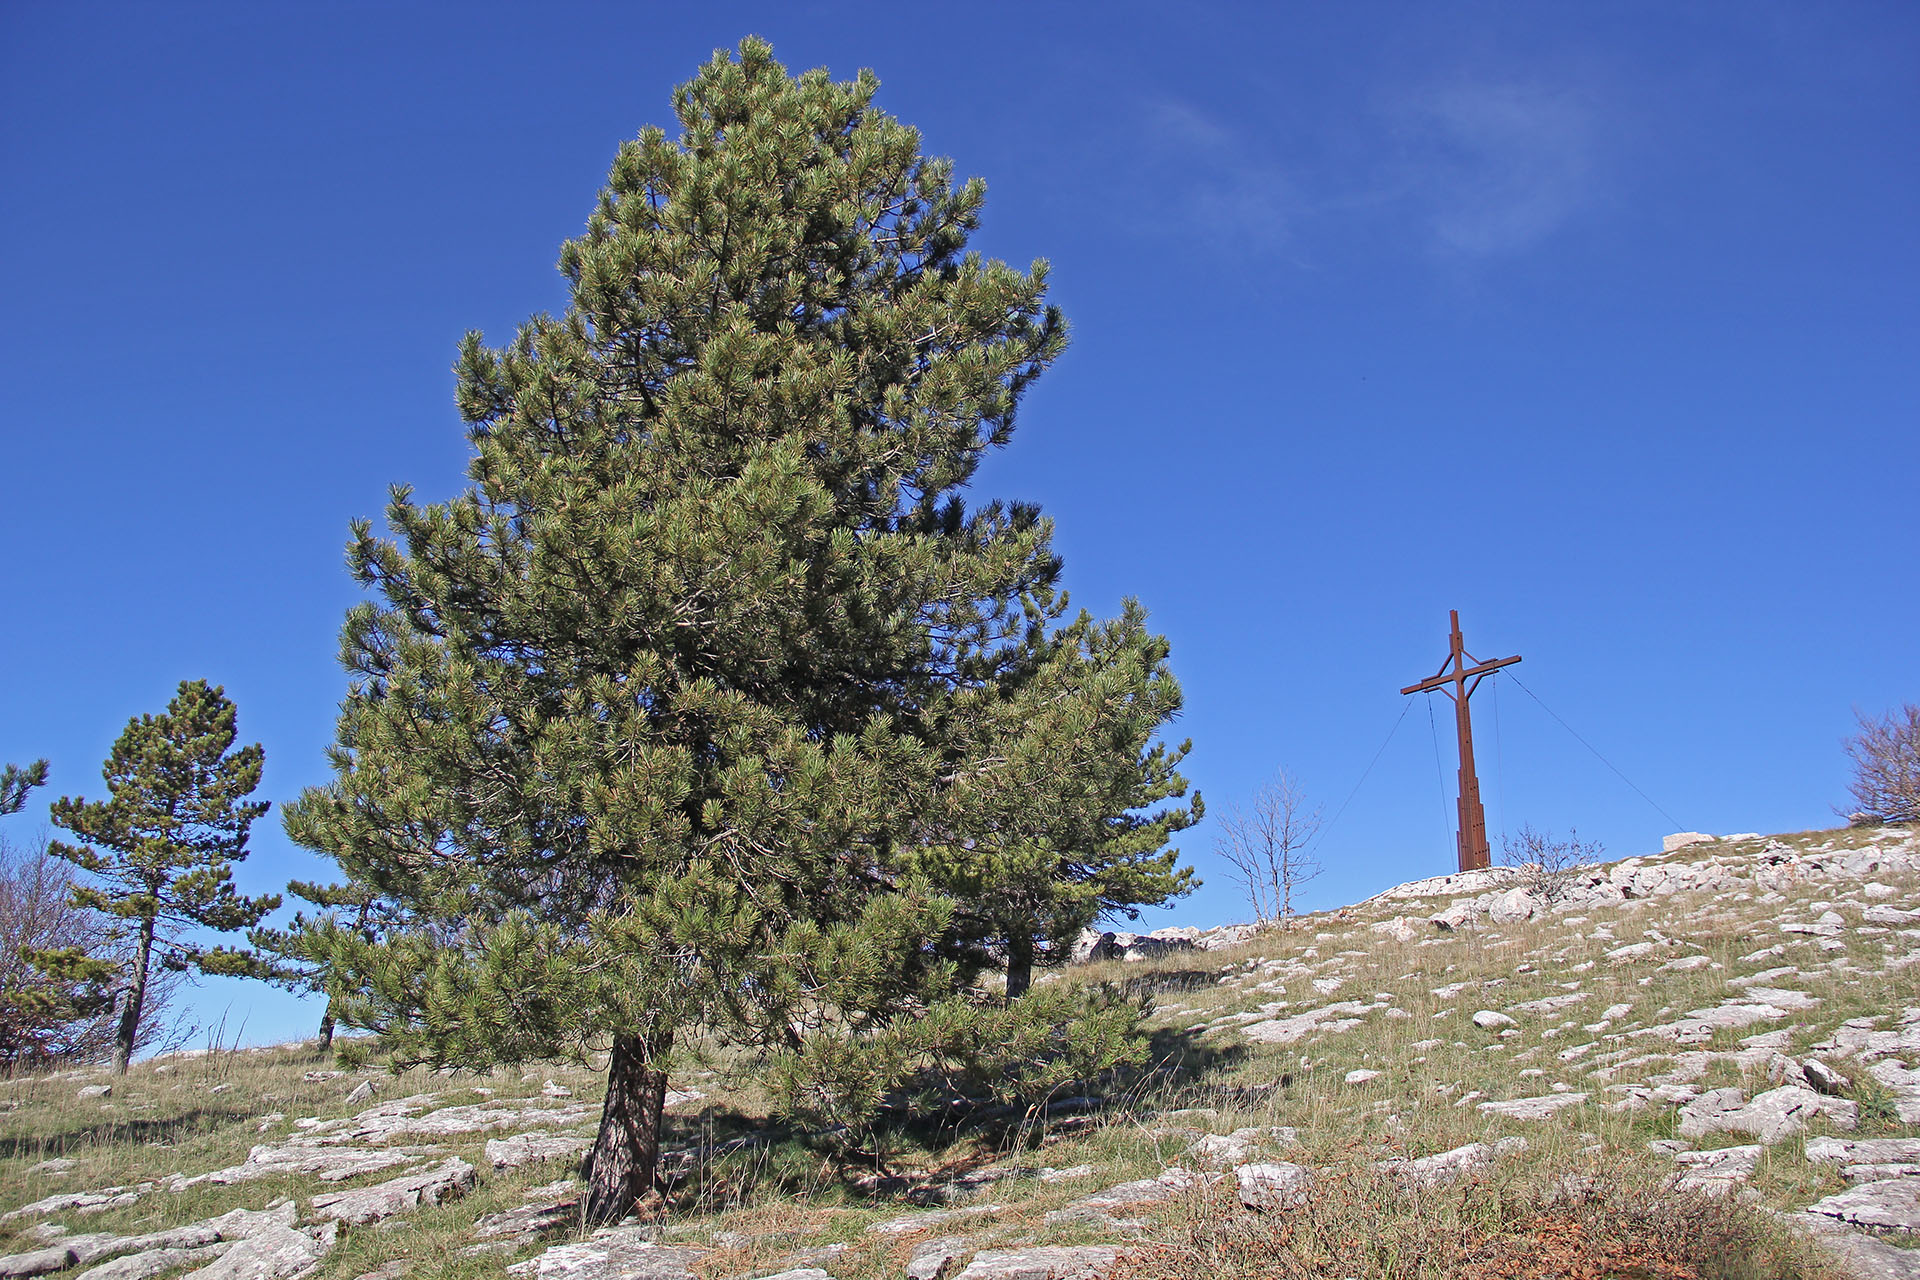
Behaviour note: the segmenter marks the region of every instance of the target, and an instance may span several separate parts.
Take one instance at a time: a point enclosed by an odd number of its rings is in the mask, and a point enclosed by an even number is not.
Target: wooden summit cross
[[[1458,859],[1460,871],[1487,868],[1491,863],[1484,813],[1474,761],[1468,700],[1483,678],[1497,669],[1522,661],[1518,655],[1481,663],[1465,651],[1457,609],[1451,612],[1450,656],[1436,675],[1401,690],[1403,695],[1439,689],[1454,700],[1460,764],[1458,774]]]

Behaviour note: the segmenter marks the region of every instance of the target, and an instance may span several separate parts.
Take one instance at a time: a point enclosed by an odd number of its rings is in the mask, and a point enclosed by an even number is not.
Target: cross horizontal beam
[[[1457,671],[1443,671],[1433,677],[1401,690],[1403,695],[1424,691],[1484,675],[1500,668],[1520,662],[1522,657],[1516,655],[1479,664],[1473,667]]]

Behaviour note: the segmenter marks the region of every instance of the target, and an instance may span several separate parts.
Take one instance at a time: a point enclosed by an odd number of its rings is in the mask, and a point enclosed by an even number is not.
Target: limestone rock
[[[948,1236],[922,1242],[914,1248],[904,1273],[906,1280],[947,1280],[960,1266],[972,1249],[972,1243],[968,1238]]]
[[[1846,1265],[1845,1274],[1855,1280],[1920,1280],[1920,1252],[1899,1248],[1860,1231],[1851,1229],[1831,1218],[1805,1212],[1789,1216],[1825,1246],[1828,1252]]]
[[[1488,914],[1495,924],[1510,924],[1528,920],[1541,913],[1545,903],[1540,895],[1524,887],[1515,887],[1497,895],[1489,905]]]
[[[1760,1143],[1701,1151],[1681,1151],[1674,1154],[1675,1161],[1682,1166],[1683,1172],[1678,1185],[1714,1191],[1725,1191],[1745,1182],[1752,1176],[1764,1148]]]
[[[1288,1017],[1269,1019],[1248,1024],[1241,1028],[1241,1034],[1251,1042],[1265,1044],[1289,1044],[1317,1031],[1332,1032],[1346,1030],[1359,1025],[1361,1015],[1379,1006],[1352,1001],[1341,1001]]]
[[[78,1090],[77,1097],[81,1099],[106,1098],[112,1095],[112,1085],[97,1084],[85,1086]]]
[[[1524,1138],[1510,1137],[1493,1144],[1474,1142],[1446,1151],[1415,1159],[1400,1159],[1377,1162],[1375,1168],[1379,1171],[1422,1186],[1440,1186],[1494,1165],[1498,1156],[1525,1150],[1528,1144]]]
[[[1516,1020],[1506,1014],[1492,1010],[1479,1010],[1471,1017],[1475,1026],[1488,1030],[1494,1030],[1517,1026]]]
[[[1806,1212],[1863,1227],[1876,1229],[1913,1231],[1920,1228],[1920,1178],[1900,1177],[1868,1182],[1829,1196],[1809,1206]]]
[[[1566,1092],[1537,1097],[1502,1101],[1483,1101],[1476,1104],[1476,1109],[1482,1112],[1520,1120],[1538,1120],[1547,1118],[1558,1111],[1584,1103],[1589,1095],[1583,1092]]]
[[[0,1256],[0,1277],[13,1278],[38,1276],[62,1270],[75,1264],[75,1255],[69,1247],[57,1246],[28,1252]]]
[[[417,1156],[404,1149],[371,1150],[354,1148],[320,1147],[296,1139],[285,1144],[260,1144],[252,1147],[244,1163],[191,1177],[175,1177],[168,1185],[175,1192],[201,1183],[230,1184],[287,1174],[317,1175],[322,1181],[337,1182],[411,1163]]]
[[[1717,838],[1712,835],[1698,832],[1681,832],[1664,836],[1662,840],[1662,852],[1670,852],[1697,844],[1714,842]]]
[[[1833,1096],[1842,1095],[1851,1090],[1852,1082],[1850,1078],[1836,1070],[1818,1058],[1810,1057],[1801,1061],[1800,1065],[1803,1076],[1809,1085],[1821,1093]]]
[[[1351,1085],[1364,1085],[1380,1077],[1382,1073],[1376,1070],[1366,1069],[1356,1069],[1346,1073],[1344,1077],[1344,1083]]]
[[[1388,920],[1372,923],[1369,927],[1370,931],[1383,935],[1395,941],[1405,943],[1414,941],[1419,935],[1411,920],[1404,916],[1396,916]]]
[[[322,1216],[350,1223],[373,1222],[426,1204],[435,1205],[460,1196],[474,1185],[476,1178],[474,1167],[459,1157],[450,1157],[439,1165],[425,1171],[408,1174],[370,1187],[316,1196],[312,1202],[314,1211]]]
[[[507,1274],[537,1280],[696,1280],[692,1268],[704,1251],[695,1248],[660,1245],[647,1238],[651,1229],[643,1227],[603,1228],[582,1242],[555,1246],[538,1255],[507,1268]]]
[[[1747,1133],[1759,1139],[1763,1145],[1772,1145],[1800,1133],[1815,1116],[1825,1114],[1842,1127],[1852,1127],[1857,1121],[1857,1108],[1852,1103],[1830,1098],[1802,1086],[1785,1085],[1760,1093],[1748,1103],[1739,1087],[1719,1089],[1700,1095],[1681,1107],[1677,1131],[1683,1138],[1696,1138],[1719,1132]]]
[[[307,1231],[277,1224],[238,1240],[209,1265],[190,1272],[182,1280],[283,1280],[306,1273],[331,1250],[337,1239],[337,1224],[329,1223],[323,1227]]]
[[[199,1249],[163,1248],[121,1256],[79,1273],[73,1280],[145,1280],[199,1260],[209,1260],[230,1248],[230,1244],[214,1244]]]
[[[28,1204],[0,1215],[0,1222],[9,1221],[19,1218],[65,1212],[89,1213],[106,1211],[131,1205],[154,1186],[150,1182],[130,1186],[116,1186],[89,1192],[59,1193]]]
[[[561,1160],[577,1160],[592,1146],[592,1138],[574,1136],[539,1134],[521,1134],[502,1139],[489,1139],[485,1146],[485,1156],[495,1169],[519,1168],[530,1164]]]
[[[981,1251],[956,1275],[955,1280],[1100,1280],[1112,1270],[1119,1257],[1117,1249],[1105,1246],[1054,1247]]]
[[[1303,1202],[1314,1180],[1313,1172],[1302,1165],[1286,1162],[1244,1164],[1233,1171],[1238,1184],[1238,1196],[1241,1202],[1251,1208],[1267,1210],[1293,1207]]]

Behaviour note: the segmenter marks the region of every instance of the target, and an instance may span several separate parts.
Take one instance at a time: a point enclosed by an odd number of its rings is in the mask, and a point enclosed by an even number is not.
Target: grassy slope
[[[1051,1243],[1097,1242],[1113,1233],[1081,1224],[1045,1225],[1045,1213],[1095,1189],[1177,1165],[1194,1132],[1285,1125],[1299,1130],[1299,1145],[1266,1147],[1272,1157],[1328,1169],[1324,1230],[1330,1275],[1448,1274],[1432,1242],[1460,1230],[1490,1241],[1521,1229],[1562,1174],[1585,1174],[1648,1203],[1673,1166],[1646,1146],[1673,1133],[1674,1110],[1610,1111],[1605,1085],[1646,1080],[1672,1068],[1679,1049],[1631,1031],[1737,995],[1728,979],[1791,963],[1805,976],[1781,981],[1821,1000],[1787,1021],[1726,1032],[1694,1050],[1734,1051],[1742,1036],[1792,1026],[1792,1051],[1804,1051],[1846,1018],[1920,1007],[1920,968],[1887,965],[1920,945],[1900,932],[1848,928],[1835,948],[1774,934],[1773,921],[1858,889],[1824,882],[1770,897],[1748,885],[1722,902],[1680,894],[1502,928],[1485,925],[1398,943],[1367,926],[1392,914],[1421,915],[1446,903],[1385,902],[1311,917],[1233,949],[1075,971],[1153,994],[1154,1070],[1100,1115],[899,1145],[886,1153],[889,1180],[852,1184],[798,1145],[778,1141],[698,1165],[666,1235],[719,1246],[707,1261],[710,1274],[759,1274],[805,1250],[849,1245],[826,1265],[836,1277],[897,1276],[917,1235],[879,1236],[865,1230],[962,1173],[1001,1173],[976,1199],[1004,1207],[949,1229]],[[0,1210],[53,1194],[198,1173],[243,1160],[250,1145],[288,1136],[296,1118],[349,1116],[345,1093],[370,1073],[306,1080],[329,1065],[306,1051],[213,1054],[136,1067],[107,1100],[78,1098],[73,1076],[0,1082]],[[475,1218],[530,1202],[525,1192],[569,1172],[555,1165],[492,1172],[477,1134],[432,1142],[482,1169],[481,1187],[462,1201],[400,1218],[405,1229],[352,1229],[318,1274],[349,1280],[392,1258],[414,1258],[416,1275],[497,1277],[520,1253],[465,1256]],[[1199,1190],[1153,1212],[1139,1274],[1279,1274],[1272,1240],[1234,1238],[1224,1194]],[[286,1177],[172,1193],[163,1189],[106,1213],[50,1215],[77,1231],[145,1231],[330,1188],[311,1178]],[[1363,1172],[1377,1158],[1421,1155],[1515,1134],[1530,1144],[1481,1187],[1412,1197],[1385,1192]],[[600,1083],[593,1073],[557,1064],[536,1071],[381,1078],[382,1099],[433,1091],[443,1104],[535,1098],[548,1078],[592,1098]],[[1766,1206],[1795,1209],[1844,1185],[1830,1168],[1808,1164],[1796,1139],[1768,1150],[1751,1185]],[[712,1096],[677,1109],[681,1141],[750,1130],[762,1117],[756,1091],[716,1075],[691,1080]],[[1371,1005],[1356,1027],[1283,1045],[1248,1044],[1239,1026],[1341,1000]],[[1547,1094],[1559,1083],[1591,1098],[1545,1121],[1509,1121],[1456,1103],[1471,1090],[1496,1100]],[[1567,993],[1572,983],[1588,998],[1553,1014],[1521,1014],[1507,1035],[1473,1026],[1472,1013]],[[1861,1136],[1917,1136],[1863,1083]],[[1605,954],[1650,932],[1668,940],[1646,959],[1614,964]],[[1785,838],[1803,848],[1866,842],[1874,832],[1840,831]],[[1720,1059],[1696,1083],[1769,1088]],[[1884,876],[1894,906],[1920,906],[1920,882]],[[36,1247],[18,1220],[0,1225],[0,1252]],[[1046,1181],[1039,1171],[1092,1164],[1088,1178]],[[28,1171],[51,1156],[75,1161],[65,1174]],[[1661,970],[1662,962],[1705,955],[1706,967]],[[1536,1274],[1501,1268],[1487,1253],[1475,1274]],[[1602,1011],[1618,1003],[1630,1012],[1595,1030]],[[1590,1223],[1534,1234],[1572,1232],[1592,1248]],[[1785,952],[1746,962],[1741,957],[1779,942]],[[1302,1226],[1287,1248],[1307,1249],[1314,1232]],[[1364,1084],[1343,1083],[1358,1068],[1381,1073]],[[1674,854],[1679,861],[1727,850],[1711,847]],[[1752,1141],[1721,1135],[1694,1146]]]

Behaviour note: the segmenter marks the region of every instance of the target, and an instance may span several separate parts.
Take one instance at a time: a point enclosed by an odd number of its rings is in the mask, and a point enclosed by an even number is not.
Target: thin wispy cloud
[[[1220,247],[1273,251],[1288,242],[1301,203],[1292,181],[1279,166],[1260,157],[1255,142],[1194,105],[1168,97],[1150,104],[1143,130],[1151,182],[1170,220]]]
[[[1149,103],[1142,124],[1144,166],[1167,225],[1216,245],[1284,254],[1301,262],[1329,251],[1335,238],[1362,228],[1440,255],[1473,259],[1510,256],[1538,246],[1598,204],[1602,190],[1599,156],[1602,122],[1594,94],[1584,89],[1518,80],[1456,79],[1381,96],[1342,121],[1338,143],[1284,160],[1256,127],[1229,122],[1188,101],[1168,97]]]
[[[1408,194],[1439,246],[1470,255],[1496,255],[1528,250],[1560,229],[1585,208],[1595,193],[1597,120],[1590,98],[1579,92],[1534,83],[1455,83],[1406,99],[1400,113],[1404,143],[1401,157]]]

